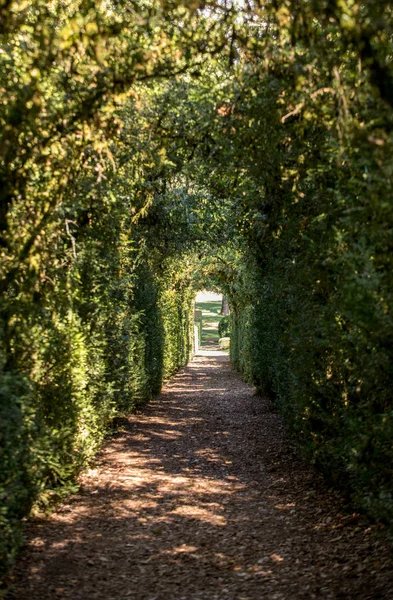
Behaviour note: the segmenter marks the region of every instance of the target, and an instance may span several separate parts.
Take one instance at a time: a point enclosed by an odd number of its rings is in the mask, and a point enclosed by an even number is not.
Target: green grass
[[[202,311],[202,324],[201,347],[218,346],[219,337],[218,328],[218,322],[222,319],[222,315],[220,313],[222,304],[221,301],[209,301],[205,302],[198,302],[195,304],[195,308]]]

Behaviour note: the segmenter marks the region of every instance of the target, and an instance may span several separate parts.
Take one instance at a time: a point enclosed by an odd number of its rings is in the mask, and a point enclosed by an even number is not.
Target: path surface
[[[284,436],[279,418],[268,401],[254,395],[232,370],[224,354],[217,352],[199,356],[168,385],[161,396],[142,411],[130,417],[124,430],[116,434],[101,453],[96,466],[82,478],[82,489],[49,518],[36,521],[28,529],[28,544],[14,571],[15,587],[8,597],[14,600],[44,600],[61,598],[79,600],[216,600],[379,599],[393,599],[393,569],[388,547],[376,538],[373,531],[354,516],[341,514],[339,497],[326,491],[322,482],[297,456]]]

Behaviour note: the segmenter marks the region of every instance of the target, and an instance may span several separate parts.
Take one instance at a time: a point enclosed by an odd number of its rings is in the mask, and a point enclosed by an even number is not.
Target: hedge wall
[[[100,246],[81,254],[57,292],[37,298],[34,312],[26,313],[26,306],[13,302],[13,327],[11,344],[8,353],[3,340],[0,379],[0,532],[0,559],[4,569],[10,564],[20,541],[20,520],[28,514],[35,502],[44,507],[74,488],[76,476],[87,464],[99,447],[114,416],[127,413],[159,392],[163,380],[187,362],[191,348],[192,294],[187,287],[175,289],[155,275],[147,257],[130,246],[122,247],[120,243],[114,251],[105,254]]]

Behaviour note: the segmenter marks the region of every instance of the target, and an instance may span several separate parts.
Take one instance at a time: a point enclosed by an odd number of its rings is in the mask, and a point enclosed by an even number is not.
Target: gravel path
[[[166,387],[159,398],[125,421],[124,429],[111,438],[98,458],[96,466],[81,478],[82,489],[48,518],[36,519],[27,530],[28,543],[13,572],[14,586],[7,598],[14,600],[44,600],[62,598],[80,600],[222,600],[373,599],[393,599],[393,564],[388,545],[359,516],[344,513],[339,495],[328,491],[321,479],[297,455],[292,445],[285,437],[280,419],[267,399],[257,397],[232,369],[223,353],[212,352],[196,358]]]

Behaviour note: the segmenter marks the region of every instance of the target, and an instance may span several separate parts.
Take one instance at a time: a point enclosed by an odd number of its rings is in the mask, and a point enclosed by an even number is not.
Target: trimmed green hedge
[[[248,381],[255,383],[260,390],[272,396],[300,443],[315,463],[333,483],[349,491],[355,506],[366,511],[372,517],[391,525],[393,521],[393,481],[392,474],[393,454],[393,410],[390,398],[393,372],[392,345],[388,341],[392,327],[388,313],[381,309],[381,300],[390,298],[392,290],[384,286],[380,277],[366,278],[348,269],[337,274],[339,281],[328,294],[311,281],[323,278],[313,273],[310,264],[297,265],[289,261],[280,263],[272,257],[272,265],[262,273],[256,268],[248,283],[254,295],[254,302],[239,305],[232,315],[233,320],[231,350],[232,362]]]
[[[7,366],[7,353],[4,345],[0,376],[0,501],[0,554],[3,575],[13,558],[21,538],[20,520],[27,515],[34,503],[49,504],[74,488],[76,476],[88,463],[99,447],[115,415],[127,413],[159,392],[163,379],[168,377],[188,361],[192,339],[192,294],[186,286],[180,291],[154,275],[147,259],[140,255],[132,266],[118,277],[113,255],[95,262],[89,254],[89,274],[81,279],[75,271],[69,284],[70,300],[64,307],[62,291],[40,299],[40,308],[23,319],[23,306],[13,305],[14,315],[21,310],[18,328],[12,339],[12,370]],[[78,268],[80,273],[88,272],[82,256]],[[105,286],[101,284],[112,269],[112,275]]]

